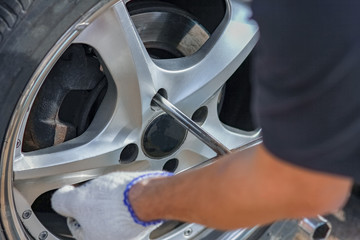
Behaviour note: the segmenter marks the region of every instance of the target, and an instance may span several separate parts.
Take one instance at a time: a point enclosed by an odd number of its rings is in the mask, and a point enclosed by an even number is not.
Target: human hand
[[[137,218],[128,199],[128,194],[131,187],[141,180],[148,178],[171,175],[170,173],[157,171],[158,172],[116,172],[105,175],[90,181],[81,186],[77,187],[68,185],[61,188],[55,192],[51,199],[53,209],[61,215],[68,217],[67,222],[69,228],[75,238],[79,240],[85,240],[100,239],[104,240],[111,239],[140,239],[148,234],[158,226],[161,222],[160,220],[149,222],[144,222]]]

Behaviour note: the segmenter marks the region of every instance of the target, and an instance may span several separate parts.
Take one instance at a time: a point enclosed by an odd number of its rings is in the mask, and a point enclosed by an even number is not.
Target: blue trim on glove
[[[129,198],[129,192],[132,186],[133,186],[140,181],[141,181],[147,178],[163,176],[173,176],[174,174],[167,172],[156,172],[154,173],[150,173],[139,176],[135,178],[130,182],[127,185],[124,192],[124,199],[123,201],[133,219],[135,223],[139,224],[145,227],[152,225],[158,224],[163,222],[163,220],[155,220],[146,222],[139,219],[136,214],[130,203]]]

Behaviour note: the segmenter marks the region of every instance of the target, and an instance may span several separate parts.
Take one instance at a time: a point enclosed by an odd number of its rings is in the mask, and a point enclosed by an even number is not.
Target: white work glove
[[[133,185],[142,179],[161,176],[169,176],[173,174],[165,172],[157,172],[116,172],[105,175],[90,181],[79,187],[69,186],[65,186],[56,191],[52,197],[52,206],[55,211],[64,216],[68,217],[67,222],[69,228],[74,237],[79,240],[117,240],[115,239],[123,240],[140,239],[144,237],[161,224],[161,220],[148,222],[144,222],[138,219],[129,202],[128,197],[128,192]]]

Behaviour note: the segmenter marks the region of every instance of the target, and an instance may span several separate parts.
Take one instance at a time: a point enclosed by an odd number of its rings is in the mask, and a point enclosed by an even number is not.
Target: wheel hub
[[[142,141],[143,149],[146,155],[152,158],[162,158],[170,155],[177,151],[184,141],[187,133],[186,129],[182,126],[170,116],[165,114],[162,114],[153,120],[148,126],[145,130]]]

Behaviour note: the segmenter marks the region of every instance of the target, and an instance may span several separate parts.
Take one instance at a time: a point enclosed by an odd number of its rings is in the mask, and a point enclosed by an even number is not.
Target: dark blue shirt
[[[258,124],[262,127],[264,144],[269,151],[282,159],[298,165],[316,170],[349,176],[360,182],[360,4],[360,0],[300,0],[296,1],[286,0],[254,0],[253,4],[254,18],[260,26],[260,40],[255,50],[253,73],[254,81],[253,108]]]

